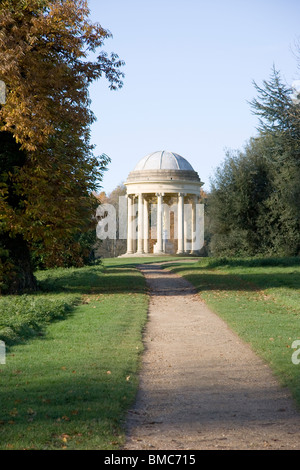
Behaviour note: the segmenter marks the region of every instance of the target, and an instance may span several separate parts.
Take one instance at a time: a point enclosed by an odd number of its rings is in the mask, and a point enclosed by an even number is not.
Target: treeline
[[[212,181],[211,190],[207,198],[207,218],[206,235],[209,254],[216,256],[297,256],[300,252],[300,95],[284,83],[279,72],[274,67],[270,79],[263,82],[261,87],[254,83],[257,96],[250,104],[252,111],[259,119],[258,136],[250,139],[243,150],[228,151],[224,161],[217,170]]]

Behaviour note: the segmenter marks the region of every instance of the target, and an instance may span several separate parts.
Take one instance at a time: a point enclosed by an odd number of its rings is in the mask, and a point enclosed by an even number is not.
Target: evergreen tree
[[[252,111],[259,117],[258,137],[250,140],[244,150],[235,153],[229,152],[222,166],[217,170],[209,199],[209,215],[211,222],[212,237],[210,247],[213,254],[244,255],[298,255],[300,250],[300,106],[298,101],[293,98],[293,90],[282,82],[279,72],[274,69],[269,81],[264,81],[262,87],[254,84],[258,97],[251,102]]]
[[[269,81],[264,81],[261,88],[254,82],[258,97],[251,102],[252,112],[259,117],[259,131],[261,136],[267,136],[271,143],[268,158],[271,166],[274,189],[266,203],[267,211],[269,218],[261,221],[261,230],[269,240],[269,250],[274,253],[298,255],[300,250],[300,104],[293,97],[293,89],[284,84],[278,71],[274,67]]]
[[[272,183],[268,161],[262,156],[262,152],[267,150],[266,142],[263,146],[262,139],[251,139],[243,151],[228,151],[224,163],[217,169],[208,200],[208,216],[210,220],[211,239],[210,250],[214,255],[226,255],[230,256],[241,255],[255,255],[261,251],[261,237],[259,231],[260,220],[265,209],[264,204],[272,190]]]

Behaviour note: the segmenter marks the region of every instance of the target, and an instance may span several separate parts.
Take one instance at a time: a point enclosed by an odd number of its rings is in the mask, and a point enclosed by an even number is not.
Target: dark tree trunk
[[[17,294],[30,290],[36,290],[37,286],[36,280],[33,274],[30,252],[27,244],[22,235],[15,235],[4,230],[0,232],[0,253],[1,259],[4,263],[9,266],[8,272],[0,273],[0,278],[4,276],[4,284],[3,293]],[[15,141],[12,135],[7,132],[0,132],[0,184],[3,184],[7,191],[6,203],[14,210],[18,209],[22,200],[20,194],[16,191],[14,179],[26,161],[26,153],[20,150],[20,146]]]
[[[11,238],[7,236],[5,240],[1,237],[3,246],[9,253],[9,260],[14,266],[14,275],[9,281],[7,287],[7,293],[12,294],[21,294],[30,291],[35,291],[37,288],[37,282],[33,272],[33,270],[30,253],[26,242],[21,235],[14,238]]]

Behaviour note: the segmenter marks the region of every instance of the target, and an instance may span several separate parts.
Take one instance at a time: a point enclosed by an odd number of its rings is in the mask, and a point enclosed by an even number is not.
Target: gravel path
[[[135,405],[128,414],[127,427],[127,440],[124,450],[152,450],[269,449],[300,449],[300,415],[296,410],[287,390],[280,388],[268,367],[227,326],[219,317],[209,310],[190,284],[179,276],[161,269],[160,264],[139,266],[150,288],[149,318],[144,339],[145,348],[140,379],[140,386]]]

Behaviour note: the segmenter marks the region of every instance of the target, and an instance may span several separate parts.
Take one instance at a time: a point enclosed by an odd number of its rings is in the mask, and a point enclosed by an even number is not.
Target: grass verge
[[[6,364],[0,366],[0,449],[40,449],[44,450],[69,449],[118,449],[124,442],[124,420],[127,410],[134,400],[137,388],[140,354],[143,347],[141,339],[147,315],[148,301],[143,277],[133,266],[119,265],[113,266],[97,266],[78,269],[58,269],[41,272],[37,274],[41,289],[37,294],[18,297],[4,297],[0,299],[2,340],[8,340]]]
[[[292,363],[292,354],[298,352],[291,347],[294,341],[300,339],[300,258],[238,259],[216,259],[204,258],[193,264],[181,263],[167,267],[189,280],[197,289],[203,299],[213,311],[226,321],[228,325],[268,363],[282,384],[290,389],[300,408],[300,365]]]

